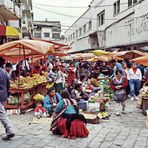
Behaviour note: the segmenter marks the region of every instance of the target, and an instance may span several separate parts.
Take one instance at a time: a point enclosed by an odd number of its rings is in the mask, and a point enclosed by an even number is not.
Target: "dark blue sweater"
[[[8,96],[8,78],[6,73],[4,69],[0,68],[0,102],[3,102],[7,100]]]

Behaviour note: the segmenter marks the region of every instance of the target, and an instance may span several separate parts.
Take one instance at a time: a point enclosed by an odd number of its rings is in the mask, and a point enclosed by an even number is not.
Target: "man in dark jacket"
[[[6,132],[6,134],[3,138],[2,136],[2,140],[9,140],[15,136],[13,128],[11,123],[5,111],[4,106],[4,102],[7,100],[8,96],[9,80],[6,72],[3,68],[3,66],[5,62],[5,61],[1,56],[0,58],[0,120],[4,127]]]

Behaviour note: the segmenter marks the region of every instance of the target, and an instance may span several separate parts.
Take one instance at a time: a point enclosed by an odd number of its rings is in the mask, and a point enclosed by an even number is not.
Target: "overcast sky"
[[[69,8],[59,8],[44,6],[40,5],[36,5],[38,4],[36,3],[45,5],[62,6],[80,7],[88,7],[88,6],[92,0],[33,0],[33,4],[34,20],[45,20],[46,18],[50,21],[61,21],[61,24],[64,25],[70,26],[76,19],[77,18],[73,18],[59,15],[48,12],[41,10],[42,9],[43,9],[56,12],[79,17],[81,15],[88,9],[86,8],[77,9]],[[64,32],[67,27],[62,27],[62,32]]]

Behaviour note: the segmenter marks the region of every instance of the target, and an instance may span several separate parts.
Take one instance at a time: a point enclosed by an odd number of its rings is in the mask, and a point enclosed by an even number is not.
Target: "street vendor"
[[[63,99],[62,98],[60,94],[55,92],[55,88],[53,87],[49,89],[48,88],[47,94],[44,99],[44,106],[46,110],[47,114],[52,115],[52,114],[54,111],[54,110],[56,107],[59,101]]]
[[[5,68],[6,71],[8,76],[9,80],[12,80],[12,73],[13,69],[12,68],[12,64],[10,63],[6,63]]]
[[[87,128],[86,127],[86,120],[84,116],[80,114],[79,115],[79,110],[77,104],[77,102],[73,99],[70,98],[69,93],[65,90],[64,89],[61,93],[63,100],[60,101],[57,106],[54,113],[53,120],[51,125],[51,129],[50,130],[54,133],[52,134],[57,134],[62,135],[63,138],[75,139],[75,138],[79,137],[83,138],[88,136],[89,134],[89,132]]]
[[[110,70],[106,63],[107,62],[103,62],[101,67],[100,68],[100,72],[104,75],[106,76],[110,74]]]
[[[75,83],[75,87],[74,88],[71,92],[71,95],[73,99],[77,100],[78,103],[81,99],[84,100],[88,100],[89,98],[88,94],[84,93],[82,89],[82,83]]]

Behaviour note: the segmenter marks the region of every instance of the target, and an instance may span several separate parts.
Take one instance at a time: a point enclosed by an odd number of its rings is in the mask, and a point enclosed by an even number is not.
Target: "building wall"
[[[20,4],[17,4],[20,3],[20,0],[15,1],[18,2],[19,3],[14,3],[16,2],[13,0],[0,0],[0,23],[1,25],[5,25],[6,27],[6,25],[14,27],[17,27],[19,30],[20,26],[21,12]],[[22,36],[9,36],[3,35],[5,36],[0,36],[0,44],[1,44],[11,41],[15,40],[20,38]]]
[[[32,4],[32,0],[22,0],[22,33],[24,38],[32,38],[33,36],[33,15]]]
[[[34,33],[33,37],[35,38],[39,38],[47,40],[52,40],[56,41],[54,40],[59,41],[61,38],[61,25],[59,21],[50,21],[46,20],[44,21],[34,21]]]
[[[113,13],[115,12],[114,5],[119,0],[95,0],[90,4],[92,8],[90,8],[73,24],[71,26],[65,33],[65,43],[70,44],[68,45],[72,47],[72,51],[79,51],[89,49],[93,47],[100,48],[118,47],[117,46],[132,44],[136,43],[145,42],[147,37],[148,37],[147,30],[148,30],[147,23],[147,15],[148,11],[147,7],[148,3],[148,0],[137,0],[137,3],[136,3],[129,7],[128,4],[128,0],[120,0],[120,11],[115,14]],[[86,33],[82,33],[82,35],[77,37],[73,37],[73,34],[82,27],[90,20],[92,21],[92,29]],[[105,12],[104,19],[104,24],[100,25],[99,24],[99,17],[98,17],[103,11]],[[75,29],[74,28],[74,27],[79,27]],[[139,16],[144,16],[142,17]],[[137,18],[134,17],[139,17]],[[86,19],[83,18],[88,18]]]
[[[52,29],[47,27],[43,27],[45,28],[42,28],[41,34],[41,38],[47,40],[51,40],[52,38]],[[47,35],[46,36],[46,34],[47,34]]]
[[[113,24],[106,29],[106,47],[109,48],[107,47],[121,46],[134,44],[146,42],[148,41],[148,10],[146,6],[148,5],[148,0],[146,0],[132,7],[122,14],[119,14],[119,16],[125,14],[125,13],[130,14],[125,16],[125,18],[118,22]]]

